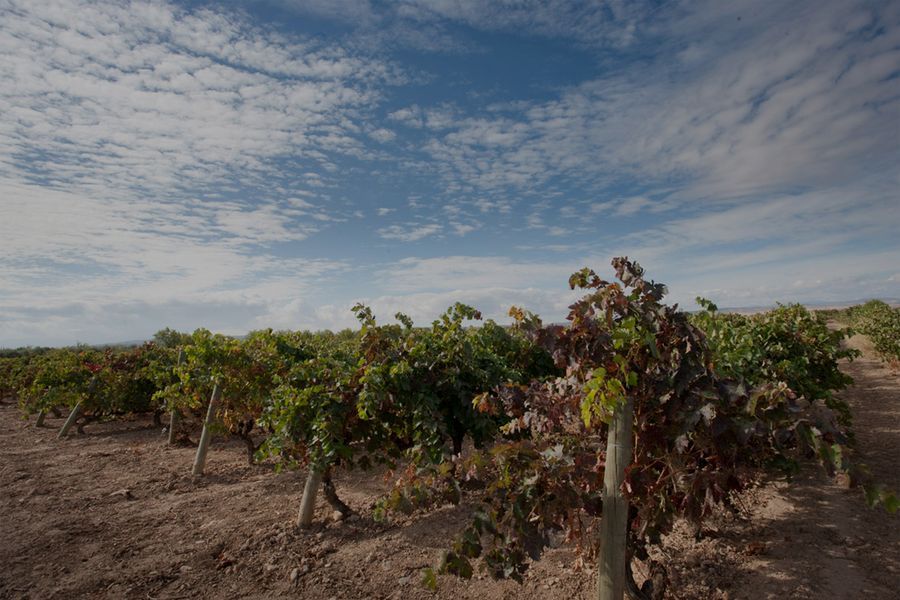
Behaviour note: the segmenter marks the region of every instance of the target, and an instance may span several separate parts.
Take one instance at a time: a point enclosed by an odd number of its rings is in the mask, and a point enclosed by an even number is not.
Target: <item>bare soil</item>
[[[565,546],[552,549],[528,571],[524,584],[479,577],[469,582],[440,576],[438,593],[429,592],[419,582],[421,568],[435,564],[472,509],[452,506],[387,524],[374,523],[368,516],[371,503],[392,484],[388,473],[340,473],[335,477],[340,495],[362,516],[336,522],[321,497],[313,530],[298,533],[293,527],[305,473],[275,473],[267,466],[248,466],[242,442],[215,439],[204,478],[190,478],[194,447],[167,447],[165,435],[146,416],[88,425],[84,433],[59,442],[55,435],[62,420],[47,418],[47,428],[37,428],[21,419],[15,406],[3,405],[0,414],[0,598],[129,598],[152,600],[183,598],[439,598],[492,600],[522,598],[572,599],[593,597],[593,572],[578,567],[574,550]],[[711,523],[698,538],[682,523],[660,549],[670,571],[670,598],[828,598],[900,599],[900,518],[866,506],[858,489],[845,489],[812,467],[793,483],[770,479],[742,496],[746,518],[723,517]],[[866,339],[855,337],[849,343],[865,352],[864,357],[844,366],[857,383],[842,395],[853,407],[859,455],[880,482],[900,491],[900,377],[875,358]]]

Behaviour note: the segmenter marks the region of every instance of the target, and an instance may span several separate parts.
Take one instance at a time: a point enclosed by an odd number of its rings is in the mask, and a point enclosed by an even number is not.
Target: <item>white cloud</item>
[[[653,202],[647,198],[642,196],[636,196],[625,199],[621,202],[616,209],[616,215],[621,216],[630,216],[648,207],[653,206]]]
[[[285,156],[318,164],[328,153],[360,154],[361,144],[349,115],[379,99],[370,82],[393,78],[389,65],[350,55],[338,47],[292,40],[258,28],[234,16],[207,10],[186,11],[167,3],[58,2],[36,3],[7,0],[0,7],[4,21],[0,33],[0,110],[5,116],[0,127],[0,175],[38,176],[52,183],[120,190],[148,190],[169,195],[176,186],[216,186],[237,176],[246,184],[279,173],[272,159]],[[386,131],[374,133],[384,139]]]
[[[369,0],[282,0],[282,4],[299,11],[331,19],[351,21],[358,26],[370,24],[377,19],[376,11]]]
[[[338,174],[332,157],[363,155],[365,129],[358,125],[361,113],[378,104],[380,83],[400,80],[393,66],[320,42],[285,36],[252,24],[242,15],[204,9],[186,10],[167,2],[58,1],[37,3],[0,0],[0,153],[0,255],[0,344],[119,340],[146,336],[160,326],[192,327],[199,324],[241,333],[255,316],[316,292],[311,282],[321,284],[348,267],[343,261],[304,257],[297,247],[284,248],[351,216],[354,210],[325,204],[323,192]],[[288,156],[301,173],[284,186],[281,160]],[[374,136],[387,140],[388,130],[375,130]]]
[[[388,119],[413,127],[420,128],[424,126],[424,119],[420,108],[416,105],[413,105],[397,110],[388,114]]]
[[[384,128],[380,128],[374,130],[369,133],[369,136],[373,139],[381,143],[385,143],[393,140],[396,138],[396,134],[392,131],[388,129]]]
[[[504,196],[546,185],[562,176],[575,185],[605,187],[639,181],[645,186],[677,191],[669,200],[683,204],[741,198],[782,191],[825,186],[889,170],[900,161],[896,123],[900,121],[900,98],[896,93],[896,65],[900,57],[900,7],[842,2],[812,3],[763,3],[753,2],[672,4],[654,14],[644,33],[660,46],[658,54],[637,64],[570,88],[554,100],[513,105],[509,109],[457,117],[422,145],[453,192]],[[688,42],[697,60],[687,61],[670,50]],[[620,206],[620,215],[639,208],[633,203]],[[429,108],[415,107],[420,120]]]
[[[0,275],[0,308],[13,310],[15,306],[44,307],[60,306],[74,302],[107,304],[114,301],[164,302],[174,297],[182,301],[212,299],[240,290],[244,297],[266,298],[267,285],[294,281],[287,294],[305,286],[306,277],[321,277],[346,268],[338,261],[275,257],[261,250],[266,242],[302,239],[311,229],[303,215],[294,215],[268,204],[250,212],[234,206],[198,201],[190,205],[169,202],[108,200],[0,180],[0,197],[4,198],[4,219],[0,220],[0,252],[5,258]]]
[[[511,289],[522,288],[539,288],[564,290],[569,275],[582,267],[597,261],[573,259],[543,262],[520,261],[500,256],[445,256],[433,258],[406,258],[378,272],[378,278],[383,288],[399,292],[467,290],[495,287]],[[608,263],[608,259],[599,262]]]
[[[382,239],[395,240],[405,242],[414,242],[439,233],[443,230],[440,225],[432,223],[421,224],[415,223],[408,223],[403,225],[397,224],[378,229],[378,234]]]
[[[462,223],[454,221],[451,221],[450,225],[453,229],[454,233],[459,236],[464,236],[478,229],[478,225]]]
[[[565,315],[567,306],[572,302],[571,294],[565,291],[550,291],[538,288],[519,288],[483,287],[475,289],[455,289],[442,292],[421,292],[406,294],[393,294],[371,297],[360,297],[345,305],[326,305],[318,308],[314,320],[306,321],[312,329],[324,327],[335,329],[358,326],[349,308],[357,301],[362,302],[372,308],[379,322],[392,322],[394,313],[401,312],[410,316],[417,325],[427,326],[450,306],[457,302],[468,304],[480,310],[485,318],[509,324],[508,310],[515,305],[546,315]]]
[[[565,315],[567,274],[585,265],[606,271],[610,255],[636,257],[683,302],[702,292],[725,304],[897,294],[900,95],[896,94],[900,39],[900,6],[894,3],[822,2],[524,2],[507,3],[340,0],[293,3],[307,16],[356,22],[344,38],[306,38],[255,25],[243,12],[183,8],[166,1],[0,1],[0,255],[0,344],[34,341],[141,337],[148,322],[179,327],[196,322],[241,334],[249,326],[315,327],[351,325],[349,293],[337,278],[355,269],[382,317],[402,309],[425,323],[455,300],[466,300],[499,318],[511,303],[525,304],[556,320]],[[427,84],[432,73],[405,74],[385,58],[399,44],[439,50],[472,50],[472,30],[563,38],[585,50],[605,48],[589,78],[530,97],[531,91],[509,87],[504,102],[426,100],[389,84]],[[314,258],[308,246],[343,223],[366,244],[376,235],[390,251],[415,241],[427,256],[379,266],[351,244],[346,261]],[[510,246],[540,257],[438,255],[436,248],[466,239],[506,245]],[[398,172],[405,178],[386,195],[374,188],[360,201],[353,186],[362,181],[387,181]],[[409,199],[407,214],[372,224],[364,219],[406,210],[375,206],[397,197]],[[393,112],[378,122],[387,101]]]
[[[641,17],[653,3],[640,1],[627,2],[600,0],[573,2],[566,0],[528,0],[516,2],[485,2],[481,0],[408,0],[376,5],[365,0],[341,0],[333,4],[316,0],[309,2],[299,2],[295,0],[281,0],[286,4],[300,11],[347,22],[364,31],[376,27],[390,31],[390,36],[382,39],[383,44],[392,39],[424,49],[446,51],[460,51],[460,44],[446,38],[447,25],[464,25],[477,30],[535,34],[550,37],[562,37],[575,40],[589,46],[619,46],[629,44],[633,39]],[[425,29],[427,36],[410,35],[417,30]]]

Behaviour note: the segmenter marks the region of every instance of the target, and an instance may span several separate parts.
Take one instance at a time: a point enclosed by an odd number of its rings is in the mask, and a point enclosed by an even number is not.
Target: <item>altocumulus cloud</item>
[[[390,65],[371,59],[354,57],[338,46],[286,37],[248,22],[245,17],[206,10],[189,11],[165,2],[4,2],[0,2],[0,114],[0,194],[3,204],[0,238],[3,252],[0,338],[4,343],[93,341],[148,334],[146,321],[121,331],[114,320],[91,318],[127,304],[135,313],[200,302],[229,306],[219,321],[211,309],[207,325],[239,331],[269,302],[301,293],[308,280],[341,271],[342,261],[273,257],[265,245],[302,240],[331,220],[341,220],[328,206],[293,198],[306,179],[318,184],[331,170],[331,156],[363,152],[353,117],[358,109],[377,100],[376,84],[401,77]],[[283,173],[274,162],[282,156],[313,170],[313,178],[296,177],[291,190],[277,185]],[[170,315],[183,326],[197,325],[174,310]]]
[[[455,300],[469,301],[499,320],[511,304],[523,304],[558,321],[573,296],[564,288],[568,273],[586,264],[603,269],[612,255],[628,254],[642,262],[683,303],[702,293],[725,305],[898,296],[900,153],[900,3],[857,0],[781,2],[773,0],[630,2],[552,0],[493,3],[473,1],[269,0],[228,7],[189,8],[175,2],[62,1],[38,3],[0,0],[0,345],[143,338],[162,326],[208,327],[238,334],[252,327],[338,327],[354,324],[348,308],[365,299],[385,318],[399,310],[426,321]]]

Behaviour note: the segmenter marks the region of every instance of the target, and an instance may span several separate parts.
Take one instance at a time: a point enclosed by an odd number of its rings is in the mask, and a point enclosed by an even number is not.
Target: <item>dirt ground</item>
[[[131,598],[149,600],[185,598],[440,598],[488,600],[522,598],[572,599],[593,597],[593,572],[575,568],[575,552],[563,546],[551,550],[529,570],[523,585],[480,578],[468,582],[440,576],[436,595],[419,584],[420,569],[435,564],[468,513],[466,507],[452,507],[388,524],[376,524],[367,516],[370,503],[391,484],[384,474],[341,473],[336,480],[341,497],[362,515],[343,522],[331,522],[329,508],[320,500],[314,530],[299,533],[292,527],[303,483],[304,473],[274,473],[266,466],[248,466],[243,444],[216,438],[204,477],[194,481],[189,475],[195,449],[166,446],[163,432],[144,416],[89,425],[84,434],[57,441],[58,419],[47,419],[48,427],[38,429],[21,419],[15,406],[3,405],[0,416],[0,598]],[[770,598],[877,599],[900,598],[900,517],[867,508],[858,490],[843,489],[813,468],[795,482],[769,481],[742,496],[750,519],[722,518],[708,526],[699,542],[681,525],[662,547],[671,576],[670,598]],[[866,339],[857,337],[849,341],[867,354],[844,367],[857,383],[843,394],[853,407],[860,456],[880,481],[900,491],[900,377],[874,358]]]

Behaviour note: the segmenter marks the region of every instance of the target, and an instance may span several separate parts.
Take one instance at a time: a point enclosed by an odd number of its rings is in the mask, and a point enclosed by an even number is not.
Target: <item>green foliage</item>
[[[85,348],[77,349],[55,349],[34,357],[29,364],[30,373],[27,379],[27,386],[19,390],[19,403],[26,416],[47,411],[54,407],[72,407],[87,396],[89,385],[102,355],[97,351]]]
[[[165,328],[155,333],[153,337],[153,342],[158,346],[166,348],[178,348],[191,342],[191,335],[186,333],[180,332],[170,328]]]
[[[149,343],[135,348],[99,350],[85,347],[56,349],[31,357],[20,370],[18,384],[20,406],[27,415],[44,412],[54,407],[72,407],[81,401],[86,415],[95,417],[133,412],[154,411],[158,406],[154,399],[156,388],[155,371],[168,362],[167,351],[153,344]]]
[[[537,316],[513,307],[514,327],[501,327],[465,304],[455,304],[429,326],[418,328],[404,314],[396,314],[397,324],[378,324],[370,307],[353,307],[362,329],[332,333],[255,331],[241,340],[200,329],[189,335],[166,329],[156,333],[155,342],[131,349],[76,348],[19,352],[0,358],[0,394],[17,398],[27,415],[81,402],[90,416],[166,408],[201,417],[216,382],[223,391],[218,416],[226,429],[247,439],[252,428],[265,436],[260,452],[284,466],[311,465],[320,471],[337,464],[362,468],[409,459],[396,487],[376,505],[376,516],[415,511],[476,494],[481,507],[450,547],[437,571],[470,578],[478,561],[493,577],[521,579],[529,560],[539,558],[551,534],[562,532],[589,554],[595,551],[595,529],[603,511],[602,487],[608,422],[617,405],[630,399],[634,406],[634,452],[623,487],[632,508],[629,527],[630,545],[638,556],[668,532],[677,516],[699,523],[763,470],[792,473],[802,457],[816,457],[828,471],[860,472],[851,461],[849,409],[835,393],[852,381],[838,369],[838,363],[857,354],[841,346],[849,330],[829,330],[824,317],[792,304],[752,317],[720,313],[712,302],[697,299],[704,310],[691,316],[664,303],[666,287],[646,278],[641,266],[622,257],[613,261],[617,281],[606,281],[587,268],[572,275],[569,283],[586,294],[570,307],[567,326],[545,326]],[[885,356],[897,356],[898,311],[872,301],[846,314]],[[894,512],[899,507],[896,495],[861,476],[868,502]],[[477,450],[463,457],[459,453],[465,435],[472,439]],[[423,572],[423,585],[437,586],[435,569]]]
[[[456,463],[448,473],[434,467],[408,472],[379,509],[414,509],[455,497],[454,490],[479,488],[481,508],[472,523],[459,535],[438,570],[469,578],[477,558],[492,576],[519,579],[529,559],[538,557],[552,532],[561,530],[589,553],[595,551],[597,517],[602,515],[602,486],[609,415],[626,397],[634,401],[634,454],[623,487],[632,508],[629,528],[630,546],[638,555],[670,530],[676,516],[700,523],[717,507],[728,506],[730,493],[745,486],[760,469],[794,469],[799,456],[816,455],[829,470],[849,468],[842,403],[831,394],[849,382],[837,369],[837,359],[850,355],[839,348],[843,332],[833,333],[801,307],[784,307],[754,319],[718,315],[710,302],[704,315],[694,318],[663,303],[666,286],[644,279],[642,267],[623,258],[612,261],[619,282],[607,282],[586,268],[571,277],[570,285],[586,289],[586,295],[571,307],[568,327],[544,327],[538,318],[517,308],[511,312],[518,322],[516,329],[544,347],[553,356],[562,375],[525,384],[502,385],[474,400],[477,409],[505,421],[500,430],[509,438]]]
[[[248,437],[267,407],[278,376],[286,372],[289,367],[291,356],[283,354],[281,349],[292,334],[274,333],[270,330],[251,332],[243,340],[198,329],[187,339],[181,349],[183,359],[180,365],[173,360],[171,370],[158,373],[156,398],[164,402],[170,410],[178,410],[184,415],[193,415],[199,421],[204,413],[216,382],[221,387],[221,398],[217,408],[217,419],[232,434]],[[176,348],[170,348],[173,358],[177,353]]]
[[[34,376],[34,355],[26,355],[13,355],[0,357],[0,400],[17,400],[23,390],[30,386]]]
[[[896,363],[900,360],[900,308],[893,308],[880,300],[872,300],[860,306],[851,307],[847,312],[850,322],[853,327],[870,338],[876,350],[885,360]]]
[[[453,441],[454,453],[459,452],[464,435],[469,435],[478,447],[496,436],[502,417],[477,411],[472,399],[502,383],[527,381],[554,372],[550,355],[524,337],[489,320],[480,327],[465,327],[467,321],[480,320],[481,314],[470,306],[455,304],[427,329],[415,329],[405,315],[396,315],[403,325],[378,326],[368,308],[359,306],[355,310],[363,325],[360,352],[360,414],[367,418],[389,414],[395,415],[394,431],[399,443],[415,447],[432,461],[440,462],[446,441]]]
[[[842,347],[842,341],[851,334],[847,329],[830,330],[825,316],[810,312],[800,304],[780,305],[774,310],[749,316],[719,313],[711,302],[698,298],[698,303],[705,309],[692,316],[692,322],[705,332],[707,343],[712,355],[713,367],[720,376],[739,381],[751,388],[769,382],[784,382],[796,394],[809,401],[822,400],[829,408],[838,412],[843,423],[850,425],[850,411],[843,402],[835,398],[834,393],[847,387],[853,380],[838,367],[840,359],[851,359],[859,355],[857,351]]]
[[[479,446],[497,435],[501,419],[475,410],[472,398],[506,381],[526,381],[553,368],[549,356],[528,340],[490,321],[477,328],[465,328],[465,322],[481,318],[476,309],[457,303],[427,328],[416,328],[406,315],[395,315],[400,324],[378,325],[370,308],[360,305],[353,308],[362,326],[356,340],[339,335],[325,343],[310,344],[303,340],[305,350],[294,345],[295,362],[281,378],[262,422],[272,433],[263,450],[287,464],[311,462],[322,468],[336,463],[365,467],[375,463],[392,463],[410,451],[418,461],[439,463],[444,459],[447,440],[453,442],[457,451],[464,435],[470,435]]]
[[[157,368],[170,366],[172,359],[171,352],[152,343],[147,343],[142,346],[118,351],[110,349],[103,352],[100,362],[88,367],[94,374],[95,386],[85,398],[84,407],[86,412],[95,416],[137,412],[147,412],[157,410],[159,406],[154,397],[156,386],[154,373]]]
[[[369,449],[378,444],[367,430],[376,423],[367,423],[359,417],[353,387],[355,377],[354,356],[338,345],[315,348],[300,339],[281,339],[278,348],[280,356],[290,360],[286,365],[284,373],[276,376],[271,401],[260,416],[260,422],[270,433],[261,449],[262,453],[280,460],[282,465],[311,464],[323,470],[328,466],[342,461],[352,466],[353,450],[350,443],[359,440],[369,440]]]

